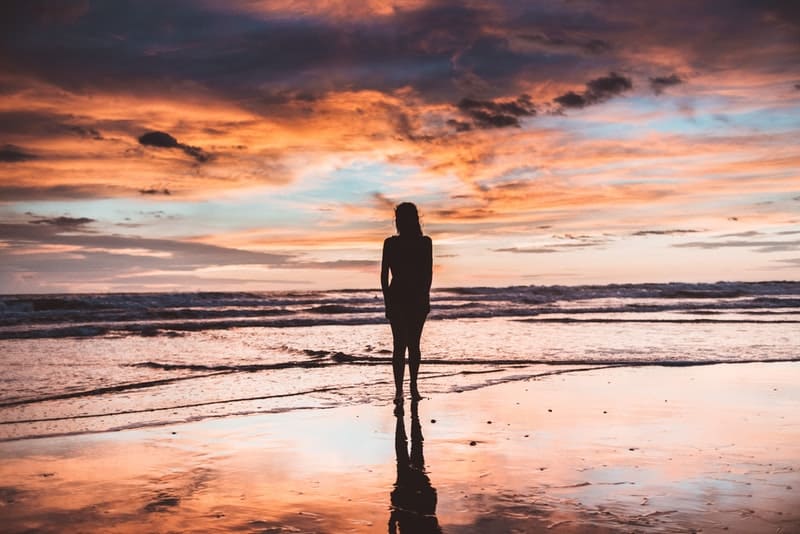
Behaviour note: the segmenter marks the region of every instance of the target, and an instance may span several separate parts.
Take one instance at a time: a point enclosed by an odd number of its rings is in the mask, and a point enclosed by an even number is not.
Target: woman
[[[417,378],[420,361],[420,339],[424,323],[430,308],[430,289],[432,278],[432,243],[430,238],[422,234],[416,205],[404,201],[395,208],[395,220],[398,234],[384,240],[381,271],[381,285],[384,297],[386,316],[390,321],[393,338],[393,367],[396,390],[394,404],[401,404],[403,399],[402,388],[405,363],[405,352],[408,348],[411,397],[415,400],[421,399],[417,385]],[[388,280],[391,271],[391,284]]]

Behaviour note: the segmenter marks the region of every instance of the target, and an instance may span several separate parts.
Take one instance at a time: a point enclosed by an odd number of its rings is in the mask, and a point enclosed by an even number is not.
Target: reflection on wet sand
[[[680,368],[614,368],[504,384],[456,394],[433,394],[422,406],[404,405],[411,418],[391,418],[387,403],[204,420],[187,424],[98,434],[0,443],[0,530],[4,534],[82,532],[233,532],[398,533],[499,534],[531,532],[614,534],[625,531],[658,534],[697,531],[736,534],[797,533],[800,522],[800,424],[800,366],[794,363]]]
[[[391,513],[388,526],[389,533],[424,534],[442,532],[436,516],[437,493],[425,471],[425,464],[423,452],[423,436],[418,411],[418,402],[411,402],[411,447],[409,452],[403,411],[396,411],[395,449],[396,453],[397,477],[394,487],[390,495],[391,503]]]

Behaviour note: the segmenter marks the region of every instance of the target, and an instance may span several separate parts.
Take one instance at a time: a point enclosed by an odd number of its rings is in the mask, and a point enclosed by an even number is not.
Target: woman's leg
[[[417,380],[421,357],[420,343],[421,335],[426,317],[424,316],[413,321],[409,328],[408,343],[410,382],[410,386],[412,399],[417,400],[422,398],[418,391]]]
[[[405,353],[407,345],[407,326],[403,320],[394,319],[390,321],[393,338],[393,358],[392,360],[395,386],[396,387],[395,402],[402,399],[402,391],[405,363]]]

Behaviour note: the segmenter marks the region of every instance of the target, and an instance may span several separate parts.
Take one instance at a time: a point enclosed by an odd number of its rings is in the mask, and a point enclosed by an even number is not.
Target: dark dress
[[[432,242],[428,236],[393,236],[385,239],[383,251],[383,266],[391,272],[392,277],[388,288],[384,288],[384,293],[387,316],[392,323],[399,322],[410,324],[423,323],[430,310],[430,290],[432,274]]]

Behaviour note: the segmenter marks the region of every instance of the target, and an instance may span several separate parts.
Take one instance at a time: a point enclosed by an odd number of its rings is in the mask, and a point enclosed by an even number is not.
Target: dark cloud
[[[310,103],[316,102],[320,97],[310,92],[293,90],[291,89],[279,89],[274,91],[266,90],[262,97],[262,102],[266,104],[283,106],[289,104],[301,102]]]
[[[79,228],[92,219],[82,218],[57,217],[34,224],[0,223],[0,240],[6,244],[6,250],[13,252],[4,259],[4,272],[60,273],[67,271],[101,274],[116,282],[125,283],[129,276],[146,271],[162,271],[165,276],[177,271],[185,278],[186,271],[213,266],[240,265],[301,269],[374,269],[378,264],[377,260],[349,260],[317,261],[298,258],[295,254],[258,252],[180,240],[147,238],[90,232],[76,232],[75,227]],[[70,250],[63,252],[49,252],[47,257],[53,261],[42,261],[41,246],[68,245]],[[118,274],[125,274],[125,278],[115,279]]]
[[[178,148],[181,146],[176,139],[168,133],[156,131],[152,131],[141,135],[138,139],[139,143],[145,146],[151,146],[165,148]]]
[[[164,195],[169,196],[173,193],[167,188],[148,188],[144,189],[139,189],[139,193],[143,195]]]
[[[453,120],[447,122],[458,131],[468,130],[473,126],[477,128],[499,128],[512,126],[520,127],[519,117],[535,116],[536,109],[529,95],[521,95],[517,99],[504,101],[480,100],[464,98],[457,104],[457,108],[463,113],[472,119],[472,124]]]
[[[593,240],[583,242],[563,243],[559,243],[542,246],[532,247],[514,247],[491,249],[495,252],[506,252],[526,254],[540,254],[564,252],[572,250],[576,250],[601,246],[608,242],[605,240]]]
[[[52,200],[69,200],[129,196],[135,194],[135,190],[123,187],[108,185],[86,184],[46,186],[39,187],[33,186],[6,186],[0,185],[0,202]]]
[[[573,91],[570,91],[556,98],[553,101],[558,104],[563,108],[582,108],[589,104],[584,95],[578,94]]]
[[[684,83],[684,80],[676,74],[673,73],[667,76],[651,77],[649,80],[651,88],[655,94],[660,95],[666,88]]]
[[[604,246],[612,240],[609,235],[593,235],[564,233],[566,234],[556,234],[551,237],[562,242],[550,243],[545,245],[528,247],[513,247],[494,249],[492,250],[496,252],[505,252],[525,254],[544,254],[570,251]],[[538,228],[549,228],[548,224]]]
[[[480,90],[480,94],[492,96],[512,93],[516,90],[524,90],[527,81],[542,79],[546,73],[559,77],[566,65],[548,58],[548,54],[539,52],[525,52],[512,45],[507,37],[501,37],[495,34],[480,37],[471,43],[466,43],[464,50],[459,52],[448,76],[455,74],[463,77]],[[477,92],[468,88],[461,93],[475,94]]]
[[[748,248],[760,253],[791,252],[796,252],[800,247],[800,240],[766,240],[742,240],[720,241],[711,241],[691,242],[671,245],[674,247],[683,248],[697,248],[707,250],[714,250],[728,248]]]
[[[798,258],[795,258],[775,260],[776,262],[788,264],[783,267],[786,268],[791,268],[800,267],[800,257],[796,257]]]
[[[321,261],[303,262],[299,261],[290,263],[293,268],[320,269],[355,269],[376,268],[380,262],[376,260],[336,260],[334,261]]]
[[[393,210],[398,203],[392,199],[388,198],[387,196],[379,192],[375,192],[371,194],[375,202],[379,207],[391,209]]]
[[[99,140],[107,139],[101,134],[101,129],[109,129],[113,131],[127,133],[134,128],[141,129],[140,125],[134,125],[131,121],[123,120],[95,120],[89,117],[35,110],[16,110],[14,111],[0,111],[0,136],[21,142],[25,142],[29,139],[44,140],[76,135],[86,139]]]
[[[618,95],[633,88],[631,79],[611,71],[608,76],[601,77],[591,80],[586,83],[586,90],[580,94],[570,91],[554,99],[554,102],[562,108],[581,108],[606,101],[613,97]]]
[[[8,144],[0,147],[0,162],[5,163],[17,163],[32,160],[37,158],[37,156],[27,152],[23,149],[14,145]]]
[[[205,163],[211,159],[211,154],[207,153],[201,148],[180,143],[174,137],[167,133],[158,131],[151,131],[139,136],[138,141],[141,145],[162,148],[174,149],[175,148],[180,149],[185,153],[201,163]]]
[[[561,35],[555,35],[542,32],[543,33],[519,35],[521,38],[527,41],[541,45],[547,49],[555,50],[566,49],[575,49],[590,54],[600,54],[609,52],[614,48],[608,41],[601,39],[589,39],[565,34]]]
[[[95,219],[84,217],[75,218],[66,216],[61,216],[56,218],[50,218],[28,221],[32,224],[42,224],[62,228],[72,229],[92,223],[97,221]]]
[[[437,217],[443,219],[450,218],[462,220],[481,219],[495,214],[496,212],[493,210],[482,208],[470,208],[466,209],[439,209],[434,212]]]
[[[0,112],[0,134],[7,136],[14,136],[15,138],[31,136],[39,137],[42,136],[63,134],[63,124],[70,119],[68,116],[54,113],[37,111],[24,111],[16,110],[14,111],[4,111]]]
[[[702,232],[701,230],[693,229],[668,229],[666,230],[643,230],[637,231],[631,234],[633,236],[664,235],[678,235],[685,234]]]
[[[261,12],[249,0],[220,3],[176,1],[159,3],[159,9],[143,9],[137,0],[92,3],[36,0],[1,3],[0,18],[8,29],[0,37],[0,54],[3,70],[26,79],[36,79],[73,92],[117,92],[148,96],[212,94],[265,114],[303,103],[311,105],[325,93],[345,89],[390,91],[409,86],[426,102],[452,102],[454,91],[489,98],[518,93],[532,83],[554,81],[574,83],[574,72],[622,69],[630,51],[669,47],[678,51],[691,68],[709,70],[735,61],[767,70],[796,64],[796,55],[783,53],[782,44],[796,46],[797,10],[775,1],[692,2],[684,0],[656,5],[628,0],[609,2],[524,2],[470,3],[442,0],[409,7],[396,6],[390,15],[352,17],[344,21],[331,15],[330,3],[292,12],[291,2],[283,4],[288,12],[277,15]],[[620,90],[612,86],[564,100],[564,107],[586,106]],[[778,46],[774,59],[764,62],[764,43]],[[465,79],[479,84],[486,92],[463,90]]]
[[[763,232],[751,230],[753,231],[748,231],[724,234],[717,237],[721,238],[746,238],[760,236],[765,234],[761,233]]]
[[[72,125],[74,126],[69,126],[69,130],[84,138],[90,138],[96,140],[103,140],[104,138],[98,130],[94,128],[76,125]]]
[[[472,124],[468,122],[452,119],[448,119],[447,122],[448,126],[452,127],[458,132],[468,131],[472,129]]]
[[[182,145],[181,148],[186,154],[193,158],[200,163],[204,163],[210,160],[212,156],[199,147],[184,145]]]
[[[596,78],[586,83],[587,89],[586,93],[590,96],[590,101],[595,102],[602,101],[632,88],[633,86],[631,80],[612,71],[608,76]]]
[[[419,132],[420,128],[413,116],[400,106],[388,104],[380,104],[375,107],[383,111],[392,128],[401,139],[405,139],[423,142],[433,140],[431,136]]]
[[[529,248],[513,247],[505,248],[492,249],[493,252],[508,252],[512,253],[533,254],[541,254],[556,253],[561,251],[555,248],[547,247],[533,247]]]
[[[27,0],[23,2],[0,2],[0,29],[5,30],[36,25],[53,26],[67,24],[74,22],[86,13],[89,7],[89,0]]]
[[[294,258],[290,255],[249,251],[199,243],[165,239],[157,239],[93,233],[64,233],[64,227],[50,224],[0,224],[0,238],[17,251],[14,261],[16,267],[40,271],[47,269],[46,263],[53,263],[53,270],[68,269],[70,260],[88,269],[92,268],[124,272],[135,266],[141,268],[176,270],[206,267],[212,265],[284,265]],[[83,258],[59,258],[59,262],[42,262],[40,257],[26,257],[24,250],[36,244],[47,245],[70,245],[83,248],[80,252]],[[162,253],[162,257],[126,252],[132,250]],[[134,265],[131,261],[132,256],[137,259]]]

